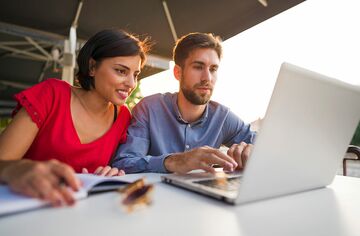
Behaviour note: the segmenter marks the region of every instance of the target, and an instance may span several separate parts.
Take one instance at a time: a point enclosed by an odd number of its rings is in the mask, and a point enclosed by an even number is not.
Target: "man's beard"
[[[182,84],[184,83],[180,83],[182,93],[188,101],[195,105],[203,105],[207,103],[210,99],[212,95],[213,89],[211,86],[206,84],[206,82],[204,83],[199,83],[194,85],[193,88],[194,89],[188,89]],[[195,93],[195,89],[199,87],[209,87],[210,90],[210,94],[199,95]]]

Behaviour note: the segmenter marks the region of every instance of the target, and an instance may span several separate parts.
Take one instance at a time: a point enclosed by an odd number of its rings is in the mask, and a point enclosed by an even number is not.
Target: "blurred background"
[[[178,85],[172,74],[171,54],[174,43],[181,35],[196,31],[205,32],[213,32],[224,39],[224,55],[219,71],[218,80],[213,99],[229,107],[246,122],[253,122],[264,116],[281,63],[286,61],[352,84],[360,84],[360,72],[358,68],[360,53],[359,15],[360,3],[355,0],[267,0],[230,0],[218,1],[198,0],[194,1],[158,0],[107,0],[101,1],[91,0],[75,1],[35,0],[31,1],[19,0],[8,1],[0,0],[0,132],[9,123],[15,103],[11,98],[14,94],[48,78],[53,77],[66,80],[70,83],[76,83],[74,76],[76,69],[75,58],[77,52],[89,36],[102,29],[115,27],[127,30],[143,38],[150,37],[154,45],[145,68],[142,73],[139,85],[128,101],[129,108],[133,107],[142,97],[155,93],[177,91]],[[360,146],[360,127],[358,128],[351,143]]]

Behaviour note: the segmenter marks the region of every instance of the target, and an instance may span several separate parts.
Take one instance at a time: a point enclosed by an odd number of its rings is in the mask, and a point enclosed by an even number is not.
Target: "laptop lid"
[[[236,203],[242,203],[322,187],[331,183],[334,177],[349,144],[360,119],[360,88],[287,63],[283,63],[280,70],[266,114],[255,142],[254,149],[248,162],[240,185]]]

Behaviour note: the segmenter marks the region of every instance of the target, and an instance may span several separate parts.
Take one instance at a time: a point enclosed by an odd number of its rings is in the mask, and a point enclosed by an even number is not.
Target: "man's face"
[[[201,49],[196,49],[190,53],[188,57],[185,61],[183,66],[181,69],[181,78],[179,78],[180,84],[180,91],[188,101],[195,105],[201,105],[205,104],[210,100],[217,78],[217,71],[220,61],[218,56],[215,50],[211,49],[203,48],[205,49],[199,48]]]

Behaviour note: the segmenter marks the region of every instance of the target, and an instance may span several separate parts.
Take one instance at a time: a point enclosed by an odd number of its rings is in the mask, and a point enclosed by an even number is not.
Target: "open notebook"
[[[13,192],[5,185],[0,185],[0,216],[26,211],[46,206],[49,206],[49,203],[41,200],[28,197],[17,194]],[[98,176],[90,174],[77,174],[78,178],[82,181],[83,185],[79,191],[74,193],[75,199],[79,200],[87,197],[91,193],[112,190],[117,189],[122,186],[130,182],[121,177],[106,177]]]

